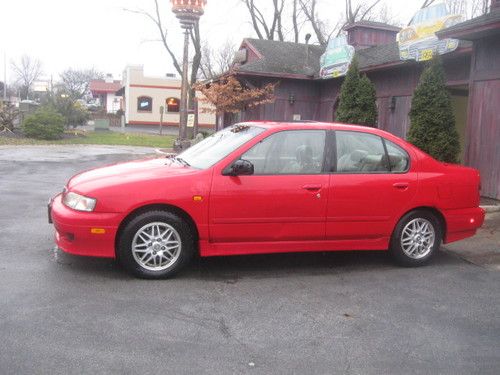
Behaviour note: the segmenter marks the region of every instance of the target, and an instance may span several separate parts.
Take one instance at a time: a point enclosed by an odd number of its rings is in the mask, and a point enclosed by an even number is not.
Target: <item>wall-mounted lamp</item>
[[[292,93],[290,94],[289,95],[288,101],[290,105],[293,105],[294,104],[296,99],[295,98],[294,94]]]
[[[396,97],[394,96],[391,97],[390,108],[391,112],[394,112],[396,107]]]

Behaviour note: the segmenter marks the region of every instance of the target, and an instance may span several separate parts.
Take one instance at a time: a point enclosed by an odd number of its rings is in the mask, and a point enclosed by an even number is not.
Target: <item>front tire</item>
[[[390,252],[396,262],[403,266],[410,267],[421,266],[427,264],[432,258],[439,248],[442,238],[442,227],[438,218],[430,212],[425,210],[416,210],[407,214],[401,218],[396,227],[391,238],[390,247]]]
[[[117,255],[120,262],[128,271],[140,278],[157,279],[171,277],[186,265],[192,257],[195,249],[195,240],[191,229],[184,219],[168,211],[149,211],[135,217],[127,223],[120,236],[118,243]]]

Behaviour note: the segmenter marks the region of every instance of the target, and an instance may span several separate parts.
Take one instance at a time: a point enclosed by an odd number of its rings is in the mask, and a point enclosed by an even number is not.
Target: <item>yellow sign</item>
[[[454,39],[440,39],[434,34],[438,31],[454,25],[462,21],[462,16],[458,14],[451,14],[448,9],[445,2],[440,2],[421,9],[414,15],[408,26],[404,28],[398,33],[397,38],[399,46],[400,60],[409,60],[424,61],[432,59],[434,55],[441,55],[455,50],[458,46],[458,41]]]
[[[433,50],[431,49],[425,49],[420,52],[419,58],[418,60],[420,61],[424,61],[432,59],[433,55]]]

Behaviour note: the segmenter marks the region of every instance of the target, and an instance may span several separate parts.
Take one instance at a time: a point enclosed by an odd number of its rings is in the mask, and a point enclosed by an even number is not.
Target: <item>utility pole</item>
[[[6,102],[7,100],[7,95],[6,90],[7,84],[7,80],[6,57],[6,53],[4,50],[4,74],[3,91],[3,101]]]

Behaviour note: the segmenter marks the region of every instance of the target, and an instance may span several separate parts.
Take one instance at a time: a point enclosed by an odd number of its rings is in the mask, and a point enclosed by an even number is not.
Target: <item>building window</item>
[[[140,96],[139,98],[138,96],[137,106],[137,110],[141,112],[152,112],[152,98],[150,97],[144,96]]]
[[[166,104],[167,112],[179,112],[180,106],[180,100],[176,98],[171,97],[166,99]]]

